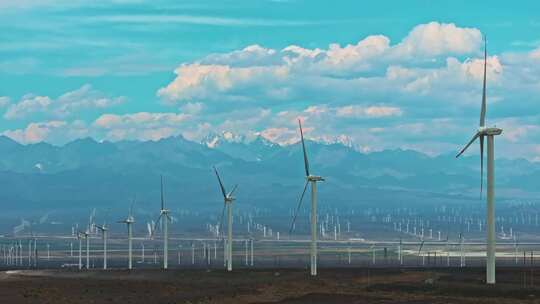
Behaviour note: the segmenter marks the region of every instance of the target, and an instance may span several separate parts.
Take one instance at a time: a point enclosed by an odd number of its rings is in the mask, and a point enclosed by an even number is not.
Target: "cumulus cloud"
[[[411,148],[432,154],[443,153],[460,148],[477,126],[482,91],[483,65],[483,50],[482,35],[478,29],[461,27],[451,24],[432,22],[415,26],[402,40],[392,41],[387,36],[374,34],[349,44],[331,44],[326,47],[313,48],[297,45],[290,45],[280,49],[267,48],[256,44],[226,53],[212,54],[198,60],[183,63],[175,69],[175,78],[157,91],[157,96],[181,113],[160,113],[104,114],[88,125],[88,132],[99,139],[119,140],[126,139],[154,140],[180,133],[188,139],[199,140],[211,132],[231,132],[249,137],[259,135],[273,142],[286,145],[298,141],[297,118],[305,120],[306,138],[328,142],[341,142],[362,151],[374,151],[391,148]],[[538,156],[531,144],[540,115],[537,96],[540,92],[540,48],[526,52],[489,53],[487,60],[488,100],[488,124],[496,124],[504,128],[500,153],[515,157],[508,147],[522,151],[519,156],[533,159]],[[59,98],[29,96],[27,106],[35,112],[54,111],[59,119],[82,108],[98,107],[92,100],[85,103],[68,103],[64,108],[56,106]],[[112,104],[104,102],[103,109]]]
[[[443,24],[436,22],[427,23],[416,26],[401,43],[396,46],[395,50],[398,55],[416,56],[420,55],[435,56],[451,54],[469,54],[475,52],[480,46],[482,38],[481,32],[477,29],[473,28],[466,28],[458,27],[454,24]]]
[[[245,117],[255,118],[262,109],[272,112],[266,117],[245,122],[243,129],[229,123],[231,129],[237,128],[242,132],[255,132],[275,142],[286,144],[295,140],[295,121],[299,116],[316,127],[309,136],[315,139],[339,140],[342,135],[355,142],[361,150],[375,150],[383,148],[410,147],[438,154],[452,145],[459,146],[464,139],[459,134],[466,134],[477,125],[481,97],[484,61],[482,35],[478,29],[435,22],[415,26],[401,41],[393,42],[385,35],[371,35],[348,45],[331,44],[325,48],[307,48],[297,45],[276,49],[253,45],[232,52],[210,55],[197,61],[184,63],[175,70],[176,78],[156,93],[168,103],[181,106],[195,102],[204,105],[205,113],[213,128],[224,128],[225,124],[216,122],[226,116],[230,122],[235,118],[240,121]],[[488,101],[488,124],[510,120],[522,121],[523,117],[540,115],[537,98],[540,91],[540,51],[536,49],[529,52],[489,54],[487,61]],[[532,129],[529,122],[526,127],[508,123],[508,141],[521,145],[525,133]],[[395,138],[396,131],[407,130],[407,134]],[[231,109],[244,108],[241,114]]]
[[[411,90],[422,90],[427,94],[440,83],[455,79],[468,83],[467,75],[477,71],[475,60],[460,61],[450,55],[477,55],[482,38],[479,30],[471,28],[460,28],[453,24],[431,23],[417,26],[399,43],[392,46],[388,37],[381,35],[368,36],[355,44],[344,45],[331,44],[325,49],[308,49],[295,45],[288,46],[280,50],[265,48],[259,45],[252,45],[239,50],[223,54],[214,54],[195,62],[182,64],[175,70],[176,78],[156,93],[169,103],[198,101],[203,102],[248,102],[267,105],[277,102],[297,102],[309,97],[312,102],[332,98],[334,103],[350,102],[355,95],[367,95],[374,98],[383,96],[388,88],[404,86]],[[412,59],[429,62],[431,66],[405,67]],[[490,74],[492,62],[497,59],[490,58]],[[444,77],[435,77],[441,73],[445,73]],[[400,69],[401,73],[396,73]]]
[[[41,142],[43,141],[55,144],[64,144],[77,138],[92,137],[98,140],[108,140],[112,141],[127,140],[157,140],[168,137],[181,134],[188,129],[196,128],[186,124],[190,117],[188,114],[168,113],[158,113],[140,112],[138,113],[126,114],[122,115],[114,114],[104,114],[89,124],[81,120],[68,121],[56,120],[29,123],[26,127],[22,128],[3,131],[1,134],[9,137],[21,143],[26,144]]]
[[[25,118],[33,114],[40,114],[49,117],[62,118],[66,118],[83,110],[97,110],[109,108],[122,103],[125,101],[125,97],[108,97],[93,88],[87,84],[76,90],[65,93],[57,98],[53,98],[46,96],[39,96],[31,94],[24,95],[19,101],[10,105],[4,115],[4,118],[9,120]]]
[[[346,106],[336,109],[336,115],[339,117],[379,117],[398,116],[402,116],[402,110],[396,107],[379,106],[361,107],[362,106],[349,105],[351,106]]]
[[[67,124],[65,121],[49,121],[47,122],[30,123],[25,129],[9,130],[3,132],[3,136],[4,135],[24,144],[35,143],[43,141],[49,138],[53,132],[60,130],[63,131]]]
[[[147,140],[157,140],[179,134],[182,129],[182,124],[188,120],[190,116],[186,114],[166,113],[158,113],[141,112],[137,113],[120,115],[114,114],[105,114],[101,116],[94,121],[93,126],[99,132],[105,130],[104,138],[110,140],[114,141],[130,139]]]
[[[277,143],[283,145],[292,144],[298,142],[298,132],[296,129],[288,128],[280,127],[282,128],[269,128],[265,129],[259,133],[262,137],[272,142]]]
[[[52,100],[48,97],[44,96],[24,95],[18,103],[13,104],[9,107],[4,115],[4,118],[9,119],[15,119],[24,117],[30,113],[47,111],[52,102]]]

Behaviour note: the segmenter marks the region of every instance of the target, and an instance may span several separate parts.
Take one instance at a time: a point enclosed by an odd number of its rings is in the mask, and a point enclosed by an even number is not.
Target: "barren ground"
[[[498,284],[494,286],[483,285],[484,268],[412,269],[369,269],[365,268],[341,269],[321,269],[319,277],[311,278],[305,269],[255,270],[240,270],[229,273],[224,271],[186,270],[135,270],[130,272],[125,270],[102,271],[46,270],[0,272],[0,302],[12,304],[23,303],[163,303],[540,303],[540,287],[535,287],[540,281],[540,269],[508,268],[499,269],[497,273]]]

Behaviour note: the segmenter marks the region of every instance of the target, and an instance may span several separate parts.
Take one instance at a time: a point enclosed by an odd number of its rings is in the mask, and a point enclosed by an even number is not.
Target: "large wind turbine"
[[[132,238],[133,234],[132,229],[132,224],[136,222],[132,214],[133,204],[132,205],[129,211],[128,217],[124,220],[117,222],[119,223],[123,223],[127,225],[128,235],[128,269],[132,270]]]
[[[232,272],[232,204],[235,199],[233,196],[233,194],[237,188],[238,185],[235,185],[231,191],[227,193],[216,168],[214,166],[214,170],[218,180],[221,191],[223,195],[224,201],[219,227],[220,231],[222,230],[222,225],[225,209],[227,209],[227,224],[228,228],[227,239],[227,243],[225,247],[226,254],[225,254],[227,261],[227,270]]]
[[[303,200],[306,191],[309,183],[311,183],[311,237],[310,260],[310,264],[311,268],[310,272],[312,276],[317,276],[317,182],[325,181],[323,177],[310,174],[307,153],[306,151],[301,122],[302,121],[298,120],[301,138],[304,160],[305,169],[306,177],[306,182],[295,212],[291,226],[290,233],[294,228],[295,222]]]
[[[484,146],[484,138],[487,137],[487,153],[488,157],[487,168],[487,252],[486,275],[486,284],[495,284],[495,252],[496,250],[495,229],[494,191],[494,136],[502,134],[502,129],[495,127],[485,127],[486,105],[486,78],[487,56],[487,42],[486,44],[484,54],[484,63],[483,86],[482,101],[480,117],[480,124],[476,133],[466,146],[456,155],[456,158],[462,155],[472,143],[476,141],[476,139],[480,139],[481,182],[481,193],[482,195],[483,181],[483,168]]]
[[[154,225],[154,227],[151,231],[151,237],[153,234],[155,230],[156,232],[156,227],[161,219],[163,222],[163,269],[168,269],[168,224],[170,219],[170,210],[165,209],[164,203],[163,184],[163,176],[161,176],[161,197],[160,195],[161,201],[161,205],[160,214]]]

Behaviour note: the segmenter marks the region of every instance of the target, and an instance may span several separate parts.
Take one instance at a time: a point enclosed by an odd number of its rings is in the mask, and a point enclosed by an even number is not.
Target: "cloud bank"
[[[199,140],[209,133],[226,131],[253,137],[259,135],[279,144],[289,144],[298,140],[296,121],[299,117],[305,120],[307,137],[320,140],[347,143],[362,151],[372,151],[391,148],[409,148],[432,154],[454,152],[470,137],[478,124],[483,68],[483,48],[482,33],[477,29],[435,22],[415,26],[403,39],[394,42],[384,35],[374,34],[347,45],[333,44],[320,48],[307,48],[295,44],[276,49],[254,44],[231,52],[211,54],[198,60],[182,63],[174,70],[175,78],[157,90],[156,95],[171,111],[155,113],[145,112],[119,114],[106,110],[122,101],[110,97],[78,98],[52,99],[42,96],[29,96],[16,103],[6,102],[5,119],[16,119],[32,113],[50,113],[49,119],[40,125],[9,131],[8,135],[28,141],[37,139],[50,140],[55,132],[41,132],[37,137],[35,130],[46,128],[53,129],[55,124],[47,125],[52,121],[63,121],[70,127],[76,112],[86,108],[98,108],[103,111],[98,118],[85,124],[86,133],[99,139],[155,139],[181,134],[190,139]],[[501,140],[500,156],[540,159],[540,147],[533,139],[540,117],[540,58],[540,48],[524,52],[489,53],[487,62],[488,94],[488,124],[496,124],[505,129]],[[93,91],[84,87],[76,91]]]

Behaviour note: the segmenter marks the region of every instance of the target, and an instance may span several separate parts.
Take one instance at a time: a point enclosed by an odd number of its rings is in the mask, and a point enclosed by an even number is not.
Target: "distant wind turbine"
[[[311,233],[310,264],[311,267],[310,272],[312,276],[317,276],[317,183],[325,180],[320,176],[312,175],[310,174],[309,165],[303,134],[302,126],[300,121],[298,119],[301,138],[301,142],[303,151],[304,161],[306,177],[306,182],[291,223],[290,233],[292,232],[295,226],[295,222],[299,211],[301,207],[302,202],[309,183],[311,183]]]
[[[108,229],[105,223],[102,226],[96,225],[96,228],[102,232],[103,246],[103,269],[107,270],[107,247]]]
[[[487,41],[486,43],[484,53],[484,65],[482,101],[479,127],[476,133],[466,146],[456,155],[456,158],[462,155],[475,140],[480,138],[480,149],[481,183],[480,193],[482,194],[483,186],[483,174],[484,138],[487,137],[487,153],[488,157],[487,168],[487,253],[486,276],[486,284],[495,284],[495,253],[496,249],[495,228],[494,191],[494,136],[502,134],[502,129],[495,127],[485,127],[486,106],[486,79],[487,57]]]
[[[222,226],[225,209],[227,209],[227,230],[228,228],[227,237],[227,242],[225,250],[225,256],[227,260],[227,270],[232,272],[232,204],[235,199],[233,195],[238,185],[235,185],[231,191],[227,193],[216,168],[214,166],[214,171],[217,177],[222,194],[224,199],[224,203],[220,220],[219,225],[219,230],[222,231]]]
[[[78,231],[77,236],[77,237],[79,241],[79,269],[82,269],[82,239],[85,239],[86,241],[86,269],[89,269],[89,235],[88,231],[83,231],[85,232]]]
[[[162,221],[163,235],[163,269],[168,269],[168,224],[171,219],[170,215],[170,210],[165,209],[164,203],[163,182],[163,176],[161,176],[160,191],[161,205],[160,214],[154,225],[154,227],[151,231],[151,237],[156,230],[158,224]]]
[[[132,241],[133,233],[132,226],[134,222],[135,224],[135,220],[132,214],[133,204],[134,206],[135,200],[130,207],[128,217],[124,220],[117,222],[119,223],[123,223],[127,225],[128,235],[128,269],[132,270]]]

